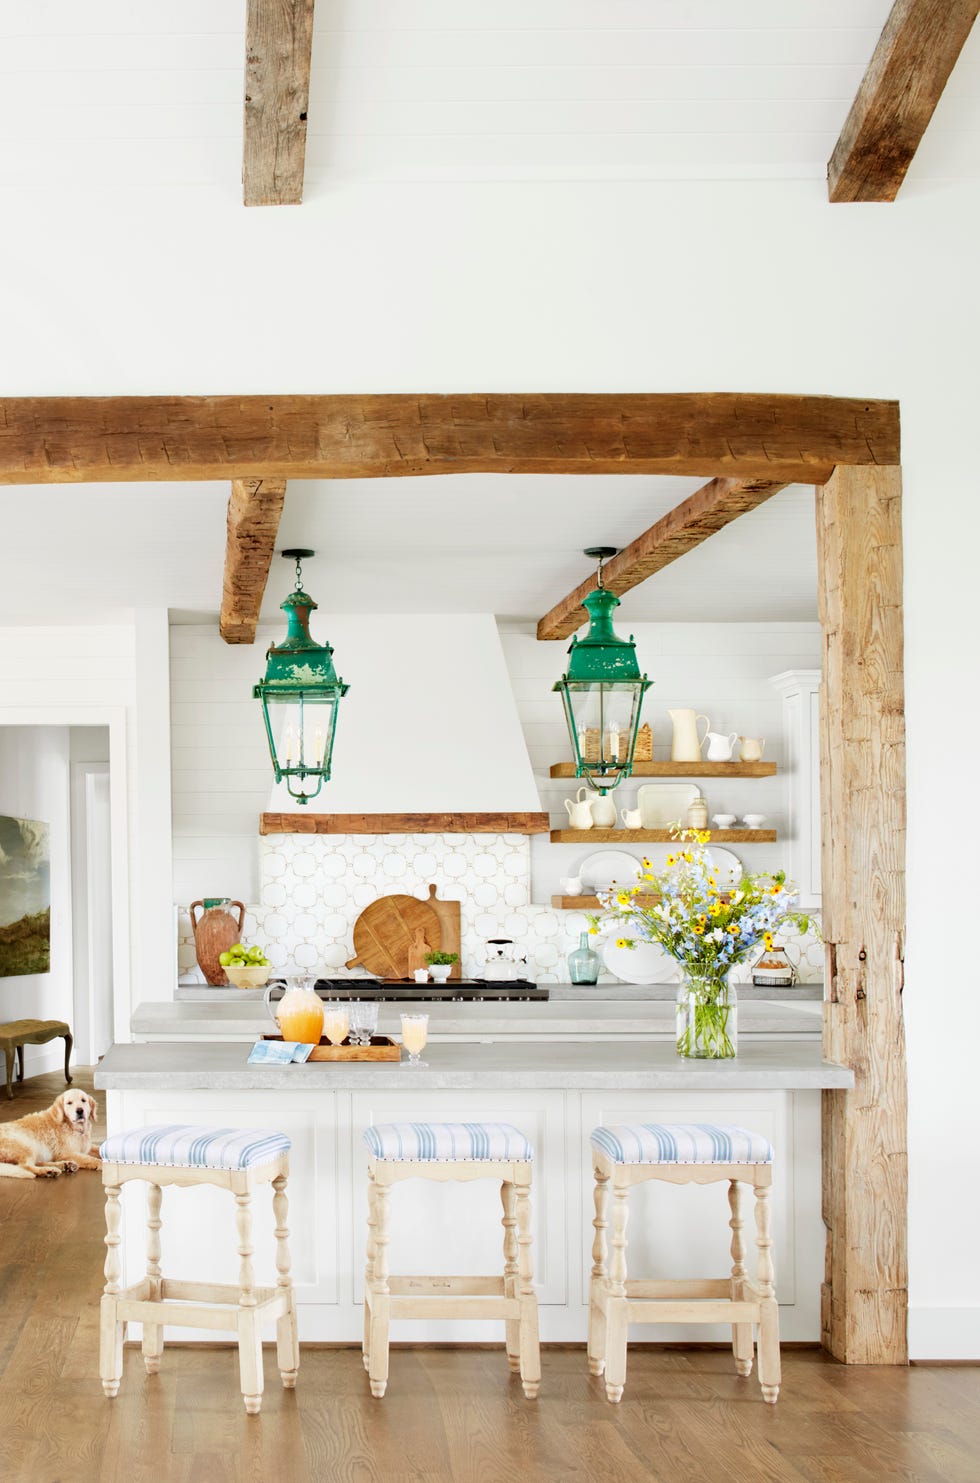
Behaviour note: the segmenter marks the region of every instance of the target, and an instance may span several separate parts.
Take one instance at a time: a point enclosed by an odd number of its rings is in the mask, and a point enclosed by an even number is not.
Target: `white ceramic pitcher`
[[[606,829],[615,827],[617,820],[616,804],[610,794],[596,793],[590,801],[590,805],[592,821],[595,827]]]
[[[706,734],[707,747],[706,760],[714,762],[723,762],[731,760],[735,742],[739,740],[738,733],[732,733],[727,737],[722,734],[710,732]]]
[[[740,737],[741,747],[741,760],[748,762],[761,761],[763,757],[765,745],[765,739]]]
[[[704,738],[698,736],[697,721],[705,720],[705,736],[710,729],[710,720],[705,716],[697,714],[691,707],[667,711],[673,725],[671,760],[681,762],[701,761],[701,745]]]
[[[583,786],[578,791],[575,800],[567,798],[563,802],[569,816],[570,827],[577,830],[587,830],[593,827],[594,822],[589,800],[587,796],[589,790]]]

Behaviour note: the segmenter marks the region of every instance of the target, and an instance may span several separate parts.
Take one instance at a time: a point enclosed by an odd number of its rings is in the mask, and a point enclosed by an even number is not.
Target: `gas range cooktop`
[[[346,977],[316,979],[315,990],[321,998],[379,1001],[444,1002],[498,1001],[548,1001],[549,990],[523,979],[507,981],[472,979],[436,983],[418,984],[411,980],[386,980]],[[284,991],[282,987],[272,990],[271,1000],[279,999]]]

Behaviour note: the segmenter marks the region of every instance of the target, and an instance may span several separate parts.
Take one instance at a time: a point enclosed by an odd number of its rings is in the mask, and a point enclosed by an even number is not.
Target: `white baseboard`
[[[980,1305],[951,1307],[927,1306],[910,1306],[908,1324],[910,1359],[915,1360],[947,1360],[980,1361]]]

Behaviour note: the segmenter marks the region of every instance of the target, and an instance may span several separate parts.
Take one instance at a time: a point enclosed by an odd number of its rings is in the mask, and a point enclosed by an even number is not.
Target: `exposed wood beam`
[[[743,513],[754,508],[785,487],[785,483],[756,479],[743,480],[717,478],[695,492],[607,562],[603,568],[604,585],[618,595],[622,595],[705,540]],[[590,576],[552,608],[539,622],[536,634],[539,640],[562,639],[576,631],[588,618],[582,602],[595,586],[595,577]]]
[[[976,17],[980,0],[896,0],[828,164],[828,189],[831,202],[882,202],[894,200]]]
[[[303,193],[314,0],[247,0],[243,167],[243,197],[245,206],[300,204]]]
[[[854,1069],[854,1090],[823,1092],[823,1211],[827,1232],[827,1274],[822,1303],[823,1342],[839,1361],[863,1364],[907,1363],[907,1081],[902,999],[905,920],[905,855],[906,851],[901,469],[839,469],[817,496],[818,573],[823,645],[823,683],[821,691],[822,927],[827,953],[823,1048],[826,1058]]]
[[[600,395],[568,393],[523,395],[406,395],[11,398],[0,402],[0,484],[258,478],[339,478],[483,472],[721,475],[786,482],[825,483],[835,465],[899,462],[899,404],[843,398],[724,393]]]
[[[228,643],[253,644],[263,596],[266,587],[284,501],[286,480],[249,478],[233,481],[227,515],[227,536],[219,630],[222,638]]]

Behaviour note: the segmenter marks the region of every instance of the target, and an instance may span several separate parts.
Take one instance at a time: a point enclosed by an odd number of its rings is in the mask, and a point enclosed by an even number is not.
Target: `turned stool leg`
[[[149,1281],[149,1300],[160,1302],[162,1297],[161,1242],[159,1233],[161,1228],[162,1187],[152,1182],[147,1185],[146,1198],[147,1213],[146,1260],[146,1274]],[[142,1351],[146,1372],[151,1375],[158,1373],[164,1345],[164,1330],[162,1325],[146,1323],[143,1328]]]
[[[105,1187],[106,1201],[106,1229],[105,1244],[107,1248],[104,1270],[106,1279],[100,1313],[100,1375],[105,1395],[111,1399],[118,1395],[123,1369],[123,1324],[117,1321],[116,1298],[120,1291],[121,1262],[119,1255],[121,1215],[120,1185],[109,1185]]]
[[[286,1293],[287,1311],[277,1320],[277,1360],[284,1388],[293,1389],[296,1385],[300,1360],[295,1294],[291,1277],[291,1263],[288,1242],[288,1201],[286,1193],[287,1179],[286,1174],[280,1174],[273,1181],[273,1210],[275,1219],[276,1259],[278,1275],[277,1286]]]
[[[235,1195],[237,1209],[236,1222],[239,1241],[238,1248],[240,1259],[239,1287],[238,1336],[241,1386],[246,1412],[251,1415],[259,1414],[264,1383],[260,1327],[257,1321],[252,1237],[251,1195],[246,1192]]]
[[[589,1371],[593,1376],[601,1376],[605,1366],[606,1329],[604,1301],[608,1276],[606,1231],[608,1226],[609,1175],[597,1167],[594,1171],[594,1198],[595,1216],[593,1222],[595,1234],[592,1250],[593,1263],[590,1282],[587,1347]]]
[[[628,1218],[628,1187],[614,1180],[612,1219],[612,1257],[606,1309],[606,1338],[605,1379],[607,1400],[619,1403],[623,1393],[626,1375],[628,1315],[626,1289],[627,1272],[626,1251],[627,1245],[626,1230]]]
[[[764,1400],[771,1405],[776,1402],[781,1382],[778,1307],[774,1291],[774,1270],[772,1256],[770,1189],[767,1184],[755,1187],[755,1210],[757,1233],[758,1263],[757,1272],[761,1308],[759,1330],[758,1372]]]
[[[533,1285],[531,1217],[529,1190],[531,1176],[529,1167],[517,1167],[516,1202],[520,1309],[519,1334],[520,1372],[525,1396],[529,1399],[537,1398],[541,1376],[537,1300]]]
[[[370,1322],[368,1345],[368,1370],[372,1395],[379,1399],[384,1396],[388,1379],[389,1357],[390,1302],[388,1280],[388,1257],[390,1186],[375,1179],[373,1186],[375,1194],[373,1256],[371,1282]]]
[[[729,1201],[731,1216],[729,1223],[732,1233],[730,1252],[732,1258],[731,1281],[731,1296],[733,1301],[741,1301],[745,1297],[743,1284],[747,1274],[743,1233],[744,1227],[741,1198],[741,1185],[736,1179],[729,1182]],[[737,1373],[743,1377],[751,1374],[754,1350],[753,1324],[732,1324],[733,1351]]]
[[[504,1294],[507,1299],[518,1300],[518,1274],[519,1276],[516,1204],[516,1189],[513,1183],[504,1180],[501,1185],[502,1221],[504,1232]],[[512,1372],[519,1372],[521,1367],[520,1354],[520,1320],[508,1318],[505,1323],[505,1342],[509,1366]]]
[[[368,1300],[368,1293],[373,1290],[375,1253],[374,1233],[376,1228],[376,1182],[373,1170],[368,1170],[367,1204],[368,1208],[366,1253],[364,1311],[363,1319],[362,1360],[365,1370],[369,1370],[371,1314],[371,1306]]]

